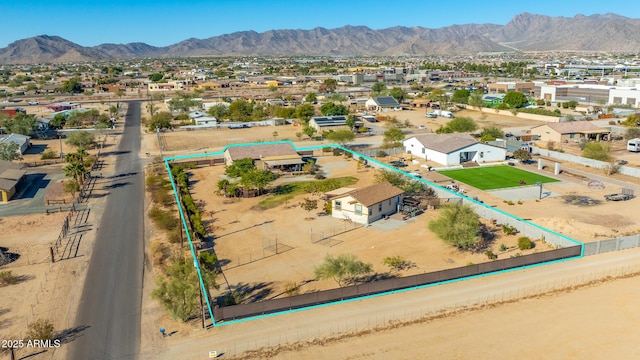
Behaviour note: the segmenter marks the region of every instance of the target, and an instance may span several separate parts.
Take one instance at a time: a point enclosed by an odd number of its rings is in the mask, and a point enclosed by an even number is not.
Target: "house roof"
[[[282,144],[270,144],[246,146],[236,146],[230,147],[226,150],[233,161],[246,158],[259,159],[266,157],[281,156],[285,155],[298,156],[298,154],[291,144],[284,143]]]
[[[479,143],[467,133],[451,133],[449,134],[425,134],[412,137],[419,141],[425,148],[442,153],[448,154],[454,151]],[[404,140],[406,141],[411,140],[410,139]]]
[[[0,143],[8,143],[10,142],[15,143],[21,146],[24,144],[29,142],[30,137],[25,135],[13,133],[12,133],[7,136],[3,137],[0,137]]]
[[[330,126],[345,126],[346,124],[347,117],[345,116],[327,116],[325,117],[314,117],[310,120],[313,120],[317,125],[321,127]]]
[[[354,190],[335,197],[334,199],[337,199],[349,196],[353,197],[356,201],[366,207],[368,207],[404,193],[404,191],[388,183],[382,183]]]
[[[396,99],[390,96],[382,96],[378,97],[372,97],[373,101],[375,101],[378,106],[385,107],[395,107],[399,106],[399,104],[396,100]]]
[[[0,160],[0,190],[8,191],[16,185],[16,184],[25,173],[25,171],[21,169],[21,165],[12,163],[7,161]]]
[[[605,129],[599,127],[588,121],[569,121],[571,122],[566,122],[550,123],[543,125],[538,126],[533,128],[534,129],[543,126],[548,126],[553,130],[561,134],[582,133],[608,133],[609,131]]]

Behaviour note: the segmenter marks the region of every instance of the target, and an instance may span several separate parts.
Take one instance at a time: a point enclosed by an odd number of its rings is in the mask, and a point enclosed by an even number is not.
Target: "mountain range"
[[[609,13],[587,16],[579,15],[569,18],[523,13],[515,16],[507,25],[485,24],[454,25],[435,29],[420,27],[408,27],[398,26],[375,31],[365,26],[346,26],[334,29],[316,28],[309,30],[272,30],[261,33],[253,31],[243,31],[202,39],[191,38],[166,47],[157,47],[142,43],[114,44],[103,44],[91,47],[84,47],[57,36],[42,35],[16,41],[0,49],[0,64],[53,63],[144,58],[224,56],[298,56],[434,55],[476,54],[480,52],[546,51],[635,52],[640,49],[640,20]]]

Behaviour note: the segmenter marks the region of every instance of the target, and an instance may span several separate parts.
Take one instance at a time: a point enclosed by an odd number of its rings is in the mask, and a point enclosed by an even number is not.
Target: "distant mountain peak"
[[[552,17],[524,12],[515,16],[506,25],[486,24],[454,25],[435,29],[416,26],[411,27],[397,26],[377,30],[361,25],[348,25],[333,29],[318,27],[308,30],[293,29],[271,30],[260,33],[252,30],[231,33],[204,39],[190,38],[169,46],[156,47],[140,42],[124,44],[103,44],[92,47],[84,47],[57,36],[44,34],[30,38],[15,41],[0,50],[0,63],[46,63],[157,57],[219,56],[256,56],[281,55],[310,56],[335,55],[353,56],[360,55],[431,55],[472,54],[480,52],[512,51],[516,49],[524,51],[605,51],[632,52],[640,48],[640,21],[611,13],[588,15],[578,14],[571,18],[563,17]]]

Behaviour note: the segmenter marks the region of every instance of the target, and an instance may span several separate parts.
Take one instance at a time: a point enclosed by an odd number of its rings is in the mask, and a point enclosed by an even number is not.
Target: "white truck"
[[[435,110],[434,112],[435,114],[445,118],[454,118],[454,116],[452,112],[451,111],[441,110]]]

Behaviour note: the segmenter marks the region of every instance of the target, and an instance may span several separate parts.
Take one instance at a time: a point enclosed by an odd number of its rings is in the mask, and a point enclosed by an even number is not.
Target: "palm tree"
[[[63,169],[67,177],[72,177],[76,181],[81,184],[84,182],[85,176],[87,172],[86,168],[84,164],[79,162],[72,162],[63,168]]]

